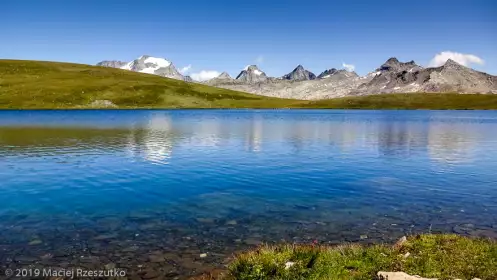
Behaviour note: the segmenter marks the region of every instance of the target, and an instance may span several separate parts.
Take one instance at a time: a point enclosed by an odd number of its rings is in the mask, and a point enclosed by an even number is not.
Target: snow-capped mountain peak
[[[171,65],[171,62],[163,58],[159,58],[147,56],[144,61],[146,64],[151,63],[149,64],[154,64],[160,67],[167,67]]]
[[[146,55],[144,55],[134,60],[121,67],[121,69],[135,71],[139,72],[152,74],[156,74],[156,71],[162,68],[166,68],[171,66],[172,64],[171,62],[165,59],[161,58],[154,57]]]
[[[155,57],[147,55],[143,55],[138,58],[132,61],[127,63],[107,61],[101,62],[98,65],[122,69],[132,71],[157,75],[170,78],[189,81],[190,79],[182,75],[169,60],[162,58]]]

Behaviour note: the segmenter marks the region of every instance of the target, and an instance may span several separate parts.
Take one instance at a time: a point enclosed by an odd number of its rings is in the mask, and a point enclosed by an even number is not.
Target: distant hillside
[[[449,92],[475,94],[497,94],[497,76],[481,72],[459,64],[455,60],[448,59],[443,66],[423,68],[413,61],[401,62],[393,56],[372,72],[362,77],[350,70],[333,68],[326,70],[316,77],[312,72],[305,70],[303,66],[299,65],[290,73],[280,78],[274,78],[259,74],[264,72],[254,65],[250,66],[253,71],[244,70],[235,80],[229,79],[214,79],[204,82],[209,85],[261,95],[282,98],[288,98],[304,100],[316,100],[343,97],[392,93],[442,93]],[[256,79],[246,79],[247,74],[253,74],[248,76]]]
[[[159,76],[111,68],[78,64],[34,61],[10,60],[0,60],[0,108],[23,109],[68,108],[184,108],[227,108],[250,107],[258,108],[271,107],[279,107],[283,101],[286,105],[288,100],[266,97],[177,80]]]
[[[385,109],[405,109],[409,110],[416,109],[447,110],[469,110],[474,109],[489,110],[493,110],[497,109],[497,95],[493,94],[470,94],[448,93],[393,93],[389,94],[383,94],[362,96],[350,97],[336,98],[306,102],[298,105],[303,108],[338,109],[368,109],[372,110]]]

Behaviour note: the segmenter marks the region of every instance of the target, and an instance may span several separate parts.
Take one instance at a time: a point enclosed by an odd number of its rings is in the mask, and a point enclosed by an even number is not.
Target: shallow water
[[[468,235],[497,237],[497,111],[391,111],[289,110],[199,110],[157,111],[134,111],[0,111],[0,276],[6,268],[45,267],[100,269],[112,267],[123,268],[131,279],[181,279],[224,265],[233,252],[250,248],[261,242],[338,243],[346,241],[367,243],[390,242],[403,235],[424,232],[455,232]]]

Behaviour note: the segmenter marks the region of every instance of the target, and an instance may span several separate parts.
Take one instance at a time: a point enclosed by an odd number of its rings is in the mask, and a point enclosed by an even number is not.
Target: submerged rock
[[[141,278],[144,279],[151,279],[158,278],[160,277],[160,273],[157,271],[151,268],[147,268],[141,275]]]
[[[93,238],[95,240],[100,241],[114,239],[118,237],[118,235],[114,233],[115,234],[105,234],[99,235]]]
[[[214,219],[210,218],[196,218],[196,221],[200,223],[208,224],[212,224],[216,221]]]
[[[162,254],[151,254],[153,255],[149,255],[149,261],[153,263],[161,263],[166,261],[166,260]]]
[[[42,240],[38,239],[36,239],[31,241],[30,240],[29,245],[35,246],[33,245],[39,245],[43,243]]]
[[[472,224],[468,223],[464,224],[460,224],[453,227],[453,231],[458,234],[470,234],[475,228],[476,227]]]
[[[244,243],[248,245],[260,245],[262,242],[259,240],[253,238],[249,238],[245,240]]]

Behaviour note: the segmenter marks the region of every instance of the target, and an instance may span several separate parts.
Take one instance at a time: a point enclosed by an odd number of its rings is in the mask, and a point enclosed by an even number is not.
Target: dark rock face
[[[283,76],[282,79],[286,80],[297,81],[312,80],[316,79],[316,75],[309,71],[304,69],[303,65],[299,65],[291,72]]]
[[[354,72],[350,72],[344,69],[338,70],[336,68],[332,68],[327,70],[326,70],[320,74],[317,78],[320,79],[326,79],[332,81],[342,81],[348,79],[360,77]]]
[[[265,73],[260,70],[256,65],[251,65],[242,70],[241,72],[236,78],[237,81],[247,83],[258,83],[265,82],[269,79],[268,78]]]
[[[423,68],[417,65],[413,60],[405,63],[401,62],[396,58],[392,57],[375,70],[374,77],[370,81],[359,86],[360,90],[371,92],[385,92],[399,89],[403,86],[417,82],[426,79],[427,73],[421,73]]]
[[[418,66],[414,61],[410,61],[405,63],[398,61],[398,59],[393,57],[393,58],[388,59],[384,64],[379,67],[381,68],[376,69],[376,71],[387,72],[401,72],[399,71],[413,72],[422,69],[422,67]]]
[[[336,73],[337,71],[338,73],[338,69],[334,68],[330,68],[332,69],[328,69],[324,71],[316,77],[319,79],[328,77]]]

